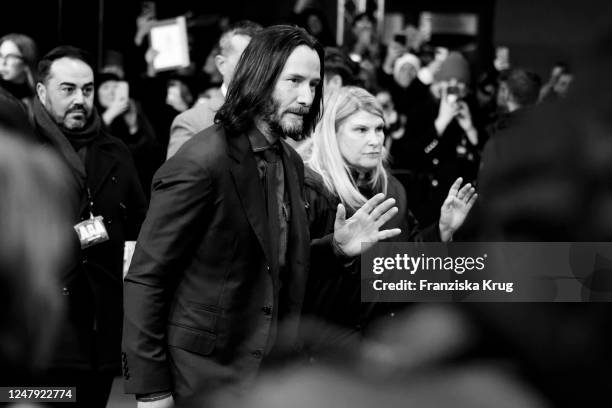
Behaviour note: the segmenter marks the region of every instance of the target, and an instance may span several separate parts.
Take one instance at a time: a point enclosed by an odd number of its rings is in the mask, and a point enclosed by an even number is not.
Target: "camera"
[[[452,85],[447,87],[446,92],[447,101],[448,101],[453,103],[461,100],[463,95],[461,90],[458,86],[454,86]]]
[[[458,99],[461,95],[461,91],[459,87],[457,86],[448,86],[447,89],[446,94],[449,95],[456,95]]]

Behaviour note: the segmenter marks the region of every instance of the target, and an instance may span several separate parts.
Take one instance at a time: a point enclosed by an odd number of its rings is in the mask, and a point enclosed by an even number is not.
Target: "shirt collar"
[[[272,146],[261,132],[255,127],[248,133],[248,136],[252,150],[254,153],[260,152],[269,148]]]

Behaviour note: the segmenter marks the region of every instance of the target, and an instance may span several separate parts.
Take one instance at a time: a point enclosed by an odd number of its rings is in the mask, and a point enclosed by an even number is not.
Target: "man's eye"
[[[63,91],[61,92],[67,93],[71,93],[73,90],[73,88],[69,87],[65,87],[61,89]]]

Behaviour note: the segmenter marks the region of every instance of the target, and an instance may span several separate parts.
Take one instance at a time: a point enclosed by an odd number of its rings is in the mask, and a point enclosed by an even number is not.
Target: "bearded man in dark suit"
[[[124,371],[127,392],[136,394],[140,406],[171,407],[174,399],[180,401],[194,395],[213,391],[224,385],[247,383],[257,372],[262,362],[281,341],[279,326],[283,327],[282,344],[288,344],[295,338],[304,295],[310,251],[306,207],[303,197],[303,164],[299,156],[282,138],[299,139],[311,132],[320,116],[324,57],[321,45],[303,29],[289,26],[272,26],[255,35],[239,61],[224,104],[216,115],[216,124],[192,137],[180,151],[166,162],[154,177],[151,205],[137,244],[131,268],[125,280]],[[370,212],[345,220],[343,211],[339,211],[333,238],[325,241],[326,249],[338,256],[355,256],[360,252],[361,242],[375,241],[400,233],[396,230],[378,231],[379,226],[396,212],[392,201],[377,197],[370,204]]]

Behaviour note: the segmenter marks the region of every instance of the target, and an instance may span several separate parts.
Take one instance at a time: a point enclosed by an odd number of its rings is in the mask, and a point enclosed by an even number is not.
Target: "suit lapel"
[[[299,310],[301,306],[304,290],[306,283],[306,273],[309,254],[309,250],[310,240],[308,234],[308,223],[301,189],[304,183],[300,181],[295,160],[300,158],[292,158],[295,154],[290,152],[290,147],[282,140],[283,150],[283,160],[285,171],[285,185],[288,190],[291,208],[290,231],[288,246],[289,251],[288,253],[290,265],[291,276],[288,281],[290,294],[289,300],[293,305],[295,310]]]
[[[265,254],[269,264],[272,264],[272,258],[270,248],[270,242],[267,225],[267,218],[265,204],[265,198],[258,172],[256,162],[249,143],[247,135],[227,135],[229,154],[237,162],[231,169],[231,171],[243,209],[246,214],[250,224]]]

